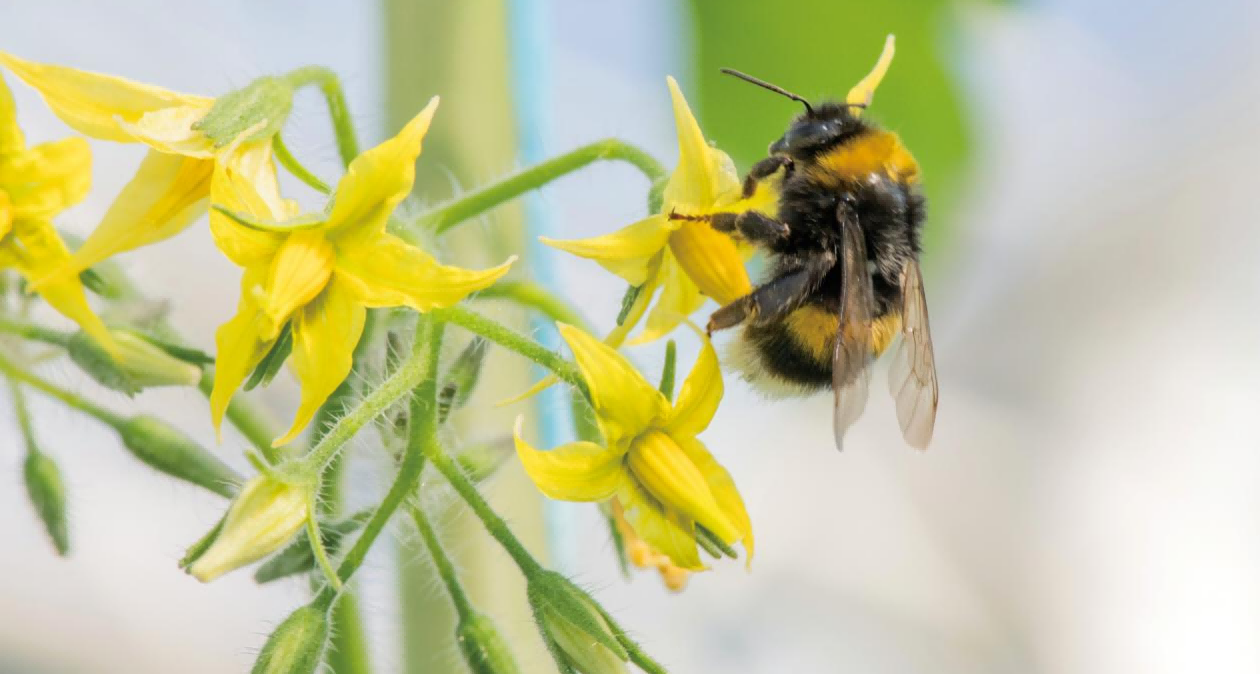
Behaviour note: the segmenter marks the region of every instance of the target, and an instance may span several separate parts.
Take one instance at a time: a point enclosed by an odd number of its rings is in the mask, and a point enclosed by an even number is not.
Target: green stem
[[[9,382],[12,401],[18,423],[25,443],[25,447],[28,455],[36,455],[40,452],[36,443],[32,421],[25,393],[17,382],[10,379]]]
[[[272,143],[276,158],[291,174],[312,188],[326,195],[332,192],[331,187],[311,172],[296,159],[282,139],[281,133],[273,135]]]
[[[422,472],[427,446],[437,447],[436,401],[438,360],[440,356],[443,325],[439,321],[431,320],[422,315],[417,326],[412,358],[399,369],[401,374],[414,360],[419,362],[417,367],[419,384],[413,394],[410,422],[413,428],[404,457],[390,489],[337,569],[337,576],[346,584],[363,562],[372,545],[399,506],[414,492]],[[324,588],[314,601],[318,606],[330,607],[337,593],[330,585]],[[336,431],[335,427],[326,438],[332,437]]]
[[[497,206],[599,160],[616,160],[628,162],[639,169],[652,183],[665,176],[665,169],[646,152],[616,139],[604,139],[532,166],[497,182],[483,187],[425,213],[415,220],[415,224],[441,233],[460,223],[477,216]]]
[[[401,398],[409,394],[428,374],[427,355],[421,350],[415,350],[388,379],[368,395],[355,407],[349,411],[328,430],[306,456],[295,461],[308,465],[306,471],[317,471],[323,468],[356,433]]]
[[[127,422],[122,416],[110,411],[79,395],[52,384],[41,378],[20,368],[14,364],[5,356],[0,356],[0,371],[9,378],[23,383],[43,392],[56,399],[68,406],[95,418],[105,424],[117,429],[121,428]]]
[[[72,333],[60,331],[29,322],[4,317],[0,317],[0,331],[26,339],[66,348],[72,336]]]
[[[458,614],[462,618],[470,616],[473,612],[473,607],[459,579],[453,563],[444,551],[441,542],[421,506],[413,503],[410,507],[410,514],[433,560],[436,569],[448,592]]]
[[[588,385],[577,367],[557,353],[546,348],[529,338],[491,319],[457,306],[439,310],[434,310],[433,314],[442,320],[461,327],[480,335],[535,362],[551,371],[558,377],[579,389],[586,398],[590,398]]]
[[[225,416],[234,427],[256,448],[260,450],[269,463],[275,463],[281,459],[282,454],[279,448],[271,448],[272,440],[278,435],[269,419],[255,407],[248,404],[239,394],[230,400]],[[215,376],[212,370],[203,370],[203,375],[197,386],[204,396],[209,397],[214,388]]]
[[[502,519],[494,511],[471,482],[437,442],[427,448],[428,459],[445,477],[455,490],[482,522],[486,529],[507,552],[526,576],[542,573],[545,569],[534,558]]]
[[[571,305],[536,282],[524,281],[507,281],[497,283],[479,292],[475,299],[501,299],[508,300],[520,306],[537,311],[553,321],[573,325],[589,333],[590,326],[583,316]]]
[[[306,523],[308,539],[315,559],[324,576],[335,591],[341,591],[342,584],[337,572],[332,565],[322,539],[318,525],[316,512],[312,510],[308,515]],[[314,494],[312,493],[311,498],[314,504]]]
[[[357,138],[339,79],[335,73],[329,69],[321,66],[307,66],[288,73],[287,78],[295,88],[311,84],[318,85],[326,100],[334,130],[340,156],[344,165],[348,167],[352,160],[359,155],[359,147]]]

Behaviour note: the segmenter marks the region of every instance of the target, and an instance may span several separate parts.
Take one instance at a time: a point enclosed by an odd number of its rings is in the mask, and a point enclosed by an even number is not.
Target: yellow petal
[[[98,226],[74,255],[71,266],[60,273],[76,274],[114,255],[166,239],[182,231],[205,211],[209,195],[213,162],[150,151],[134,177],[115,200]]]
[[[210,405],[213,425],[221,440],[221,425],[222,419],[234,393],[267,354],[274,342],[259,335],[262,313],[255,299],[266,278],[267,271],[265,267],[245,268],[241,283],[241,295],[237,313],[232,319],[220,326],[216,333],[215,383],[210,398]]]
[[[577,328],[558,322],[558,331],[569,346],[589,388],[594,409],[607,443],[616,448],[620,441],[638,435],[667,412],[668,404],[663,395],[643,378],[633,366],[617,351]]]
[[[387,219],[394,209],[411,191],[414,180],[414,164],[421,151],[423,140],[439,102],[438,97],[433,97],[427,106],[400,131],[398,135],[363,153],[353,161],[337,187],[328,224],[331,232],[354,236],[374,235],[383,232]]]
[[[752,291],[752,285],[743,262],[743,258],[732,238],[715,230],[705,222],[687,222],[670,236],[670,249],[679,265],[702,292],[723,306]]]
[[[672,436],[694,436],[707,428],[718,407],[724,392],[724,388],[717,355],[711,343],[703,332],[693,326],[703,343],[702,349],[691,371],[685,380],[666,426]]]
[[[605,500],[612,496],[626,476],[622,463],[623,453],[603,447],[595,443],[579,441],[545,451],[536,450],[522,438],[523,416],[517,418],[514,429],[515,446],[523,467],[540,491],[551,499],[584,502]]]
[[[86,139],[74,137],[38,145],[28,151],[11,156],[0,162],[0,187],[8,192],[12,201],[15,218],[48,219],[82,200],[87,194],[91,185],[91,151]]]
[[[675,437],[675,441],[704,475],[712,494],[723,512],[739,533],[747,555],[747,564],[751,564],[754,553],[754,541],[751,522],[742,499],[729,473],[716,460],[703,444],[693,437]],[[728,544],[735,542],[727,540]]]
[[[679,157],[677,166],[670,178],[664,193],[666,208],[676,207],[684,213],[694,213],[698,209],[705,209],[710,207],[719,194],[718,177],[718,167],[716,159],[680,89],[675,79],[668,76],[667,81],[672,101],[679,147]]]
[[[263,337],[274,340],[284,325],[297,310],[311,302],[325,289],[333,273],[336,251],[321,231],[299,231],[287,236],[271,262],[262,310],[270,320],[269,327],[262,330]]]
[[[667,556],[676,566],[689,570],[702,570],[707,568],[701,562],[696,542],[693,523],[675,512],[668,511],[653,497],[634,481],[624,481],[617,492],[617,497],[623,508],[624,517],[640,537],[658,551]]]
[[[56,114],[71,127],[91,137],[120,142],[131,142],[138,139],[119,122],[135,124],[147,113],[171,107],[200,106],[208,110],[214,101],[210,98],[187,95],[113,76],[23,60],[0,51],[0,62],[26,83],[37,90]]]
[[[15,101],[9,88],[2,78],[0,78],[0,158],[19,152],[25,148],[25,142],[23,133],[17,122]]]
[[[636,481],[666,509],[676,511],[689,519],[701,523],[725,542],[737,541],[741,533],[719,505],[710,490],[706,477],[672,437],[660,431],[652,430],[635,439],[627,455],[627,466]]]
[[[118,121],[119,127],[126,132],[130,133],[135,140],[163,152],[205,159],[215,157],[215,146],[213,141],[199,131],[194,130],[193,126],[203,118],[211,108],[212,103],[208,101],[204,104],[176,106],[148,112],[144,114],[134,123],[123,120]]]
[[[890,33],[887,37],[881,54],[872,70],[847,93],[846,102],[852,104],[868,105],[872,102],[875,91],[890,67],[895,53],[895,38]]]
[[[553,247],[584,258],[595,260],[604,268],[635,286],[645,283],[651,273],[653,260],[668,243],[671,233],[682,225],[682,221],[671,221],[663,215],[656,214],[610,234],[591,238],[575,240],[558,240],[540,236],[542,242]]]
[[[483,270],[471,270],[439,264],[432,256],[392,235],[383,233],[352,244],[342,242],[338,250],[336,276],[353,288],[363,304],[369,307],[386,307],[407,306],[422,312],[454,305],[471,293],[486,288],[507,273],[515,257],[496,267]]]
[[[0,189],[0,241],[11,232],[13,224],[13,212],[12,203],[8,195],[4,190]]]
[[[331,283],[321,296],[307,306],[295,317],[293,325],[293,350],[290,363],[302,387],[301,401],[292,426],[283,436],[273,442],[273,447],[278,447],[291,441],[300,434],[335,389],[344,381],[351,371],[354,350],[363,332],[366,311],[351,291],[340,284]]]
[[[213,203],[236,212],[271,220],[286,219],[297,213],[294,202],[280,198],[276,185],[274,165],[270,162],[270,144],[255,144],[245,151],[230,154],[227,161],[215,162],[211,187],[211,199]],[[216,245],[232,262],[243,267],[262,264],[272,258],[285,238],[283,234],[258,230],[240,225],[218,211],[211,211],[209,219],[210,229]]]
[[[37,279],[66,264],[70,253],[50,222],[35,220],[20,220],[13,223],[13,237],[21,247],[21,251],[15,251],[15,261],[20,272],[29,280]],[[38,292],[53,308],[74,321],[89,335],[108,350],[114,351],[115,343],[102,321],[90,308],[81,282],[77,276],[62,278],[41,287]]]
[[[672,254],[667,252],[660,274],[663,288],[660,297],[649,315],[643,332],[634,339],[631,344],[644,344],[660,338],[670,333],[687,317],[699,309],[705,303],[705,299],[694,282],[688,277]]]

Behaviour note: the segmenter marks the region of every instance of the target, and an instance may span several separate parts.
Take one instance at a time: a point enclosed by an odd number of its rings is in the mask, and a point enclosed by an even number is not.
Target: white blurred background
[[[668,594],[653,573],[620,579],[602,524],[589,507],[554,506],[549,521],[564,534],[554,560],[591,589],[658,659],[677,671],[1260,671],[1260,445],[1251,425],[1259,408],[1260,203],[1254,198],[1260,137],[1260,5],[1246,0],[1164,3],[1045,0],[1000,6],[952,5],[947,67],[958,80],[975,142],[946,252],[930,260],[928,284],[942,391],[936,438],[926,455],[904,447],[881,385],[841,455],[831,447],[828,398],[766,403],[731,377],[723,406],[704,439],[737,479],[754,520],[759,552],[750,574],[733,562],[694,578],[683,595]],[[15,424],[0,414],[8,449],[0,452],[0,670],[245,671],[269,630],[308,595],[302,582],[258,587],[243,571],[204,587],[178,570],[174,561],[221,514],[222,502],[137,467],[95,423],[35,400],[39,436],[67,474],[73,555],[54,556],[25,498]],[[365,144],[386,136],[385,7],[370,3],[234,2],[203,6],[154,2],[0,4],[3,48],[19,56],[113,73],[185,91],[212,94],[307,63],[324,63],[342,74]],[[592,4],[571,0],[545,5],[513,3],[511,18],[529,14],[543,32],[539,142],[549,154],[609,135],[640,143],[670,165],[676,153],[664,74],[691,75],[687,7],[665,0]],[[124,259],[141,284],[168,290],[174,322],[203,346],[235,307],[236,271],[215,250],[203,226]],[[565,238],[598,234],[641,217],[645,184],[625,167],[599,166],[546,188],[535,204],[545,230]],[[602,328],[610,325],[622,284],[589,263],[549,253],[537,261]],[[378,669],[400,669],[390,559],[378,554],[364,570],[366,605]],[[139,148],[95,143],[95,192],[63,219],[70,230],[88,232],[139,161]],[[285,138],[323,176],[335,176],[339,165],[319,100],[303,95]],[[214,442],[201,397],[159,390],[130,402],[102,393],[108,404],[162,413],[209,444]],[[31,91],[6,74],[30,140],[56,139],[67,132]],[[294,387],[282,382],[266,398],[279,419],[293,411]],[[356,493],[375,495],[381,483],[369,471],[356,473]],[[649,374],[659,369],[659,350],[632,352]],[[52,375],[65,385],[88,387],[83,377],[66,367]],[[679,363],[689,367],[696,345],[683,343]],[[231,438],[220,451],[244,467]]]

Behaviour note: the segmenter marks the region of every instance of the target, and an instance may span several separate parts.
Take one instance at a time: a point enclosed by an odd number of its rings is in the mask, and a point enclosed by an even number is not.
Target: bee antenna
[[[722,68],[721,72],[738,78],[784,96],[788,98],[801,103],[805,108],[808,114],[813,115],[814,111],[811,105],[806,99],[783,88],[760,79],[730,68]]]

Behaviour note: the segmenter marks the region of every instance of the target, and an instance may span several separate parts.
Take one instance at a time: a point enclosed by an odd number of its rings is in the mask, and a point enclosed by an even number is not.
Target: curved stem
[[[436,569],[460,617],[466,617],[472,614],[473,608],[459,579],[453,563],[446,554],[435,530],[420,506],[413,503],[410,507],[410,514],[433,560]]]
[[[335,73],[329,69],[321,66],[307,66],[289,73],[286,77],[295,88],[311,84],[318,85],[326,100],[337,141],[338,148],[343,164],[347,166],[360,152],[357,138],[339,79]]]
[[[443,327],[440,321],[430,320],[422,315],[418,323],[412,357],[408,362],[419,360],[417,368],[420,382],[413,393],[411,422],[413,430],[397,475],[390,489],[335,572],[343,584],[347,583],[363,562],[372,545],[396,510],[415,489],[422,471],[427,447],[437,445],[436,401],[437,366],[440,354]],[[322,590],[314,602],[329,608],[337,592],[330,586]],[[408,369],[406,363],[399,372]],[[326,438],[333,436],[336,427]]]
[[[434,443],[427,448],[428,459],[445,477],[455,490],[482,522],[486,529],[507,552],[526,576],[540,573],[545,570],[528,551],[503,520],[494,511],[471,482],[438,443]]]
[[[123,417],[79,395],[52,384],[41,378],[18,367],[5,356],[0,355],[0,372],[13,380],[21,382],[45,393],[68,406],[95,418],[117,430],[127,422]]]
[[[282,139],[281,133],[273,135],[272,143],[276,158],[291,174],[312,188],[326,195],[332,192],[331,187],[311,172],[296,159]]]
[[[341,591],[342,583],[336,571],[332,565],[320,534],[315,511],[313,509],[308,515],[306,524],[308,538],[314,557],[324,576],[335,591]],[[312,504],[315,498],[312,494]]]
[[[477,300],[490,299],[502,299],[510,301],[520,306],[538,311],[553,321],[573,325],[589,333],[590,327],[587,321],[573,306],[538,283],[529,281],[507,281],[497,283],[481,291],[475,296]]]
[[[579,389],[588,400],[590,398],[589,389],[581,373],[574,364],[529,338],[495,321],[476,313],[457,306],[439,310],[434,310],[433,314],[448,322],[480,335],[533,361],[553,372],[559,378]]]
[[[24,440],[26,450],[28,455],[36,455],[40,453],[35,439],[34,430],[28,405],[25,394],[20,385],[16,381],[9,379],[9,386],[16,417]]]
[[[653,157],[638,148],[616,139],[605,139],[579,148],[520,171],[499,181],[478,189],[423,214],[414,221],[414,225],[433,229],[436,233],[441,233],[460,223],[477,216],[497,206],[599,160],[615,160],[627,162],[642,172],[651,183],[665,176],[665,170]]]

